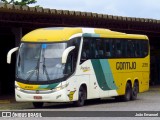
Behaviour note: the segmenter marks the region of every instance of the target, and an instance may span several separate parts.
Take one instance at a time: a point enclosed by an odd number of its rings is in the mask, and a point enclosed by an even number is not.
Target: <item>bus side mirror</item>
[[[74,48],[75,50],[75,46],[71,46],[71,47],[66,48],[63,53],[62,56],[62,64],[66,63],[69,52],[73,50]]]
[[[19,47],[16,47],[12,49],[8,52],[7,57],[7,63],[10,64],[11,62],[11,56],[13,52],[17,51]]]

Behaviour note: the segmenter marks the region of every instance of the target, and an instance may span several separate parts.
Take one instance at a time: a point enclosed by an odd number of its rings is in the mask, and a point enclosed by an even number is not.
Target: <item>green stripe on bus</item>
[[[44,85],[40,85],[39,88],[44,89],[52,89],[56,88],[59,84],[60,83],[52,83],[54,84]]]
[[[46,88],[50,89],[53,89],[57,87],[60,83],[53,83],[55,84],[51,84]]]
[[[102,70],[104,74],[105,78],[106,81],[110,89],[114,90],[117,89],[117,86],[115,85],[113,75],[111,70],[110,67],[108,60],[102,59],[100,59],[100,62],[103,70]],[[108,73],[109,76],[107,76]]]
[[[103,90],[113,90],[117,89],[117,88],[114,82],[113,76],[111,71],[110,66],[108,62],[108,60],[102,59],[98,60],[94,59],[95,60],[91,60],[96,76],[99,87]]]
[[[100,35],[95,33],[83,33],[83,35],[81,36],[86,37],[100,37]]]
[[[91,61],[93,66],[96,76],[99,87],[103,90],[111,90],[107,84],[104,74],[101,64],[99,60],[94,59],[92,60]]]

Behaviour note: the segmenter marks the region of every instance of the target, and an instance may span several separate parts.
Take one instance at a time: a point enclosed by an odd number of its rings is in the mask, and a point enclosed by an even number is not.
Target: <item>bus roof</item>
[[[52,27],[48,28],[42,28],[34,30],[25,35],[22,39],[23,42],[60,42],[67,41],[71,38],[78,36],[91,37],[95,37],[112,38],[122,38],[139,39],[148,39],[147,36],[143,35],[133,34],[128,34],[114,31],[108,30],[110,29],[93,28],[89,28],[71,27]]]

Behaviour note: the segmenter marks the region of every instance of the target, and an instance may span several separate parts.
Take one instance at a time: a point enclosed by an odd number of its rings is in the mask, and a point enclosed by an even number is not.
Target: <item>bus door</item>
[[[83,72],[83,74],[88,75],[89,75],[89,83],[87,87],[88,87],[88,98],[99,98],[100,94],[99,96],[99,89],[97,81],[95,74],[95,72],[91,61],[92,61],[93,46],[91,45],[92,43],[92,38],[84,38],[82,50],[80,64],[81,68],[80,68]]]

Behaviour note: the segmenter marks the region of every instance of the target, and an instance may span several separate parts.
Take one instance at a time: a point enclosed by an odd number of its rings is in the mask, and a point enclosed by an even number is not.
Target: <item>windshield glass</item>
[[[69,74],[72,71],[68,71],[70,70],[69,65],[68,63],[64,64],[61,63],[62,55],[63,51],[67,48],[67,43],[52,43],[48,44],[38,43],[40,44],[34,43],[22,43],[20,46],[18,58],[17,63],[17,78],[30,81],[46,81],[58,79],[62,78]]]

